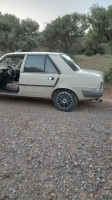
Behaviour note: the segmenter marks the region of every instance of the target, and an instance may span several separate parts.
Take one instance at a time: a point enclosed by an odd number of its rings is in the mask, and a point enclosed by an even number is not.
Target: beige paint
[[[16,95],[22,96],[39,97],[48,98],[52,98],[52,93],[57,89],[63,89],[61,88],[72,90],[77,96],[79,100],[88,99],[87,97],[85,98],[82,93],[82,90],[98,92],[100,89],[101,84],[103,81],[103,77],[101,72],[94,71],[90,70],[84,70],[80,69],[80,70],[74,72],[63,60],[58,53],[48,53],[42,52],[44,53],[30,52],[32,53],[27,52],[25,56],[22,64],[20,72],[19,87],[19,93]],[[40,73],[25,73],[24,70],[24,65],[26,61],[27,56],[30,55],[39,55],[42,54],[49,55],[52,60],[60,71],[62,73],[60,74]],[[16,55],[20,53],[15,53]],[[26,53],[22,53],[20,54],[24,54]]]

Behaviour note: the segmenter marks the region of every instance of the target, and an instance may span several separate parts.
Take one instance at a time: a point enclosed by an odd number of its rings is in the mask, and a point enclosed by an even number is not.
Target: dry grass
[[[99,55],[91,56],[91,57],[83,55],[78,55],[74,56],[74,58],[77,64],[82,68],[95,70],[99,70],[105,73],[105,72],[109,70],[110,67],[112,67],[112,56],[110,55],[101,55],[103,56]]]

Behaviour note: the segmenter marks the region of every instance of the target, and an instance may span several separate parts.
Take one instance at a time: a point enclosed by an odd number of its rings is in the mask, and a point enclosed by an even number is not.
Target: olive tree
[[[62,17],[59,17],[55,20],[50,23],[47,24],[45,29],[43,33],[44,35],[45,40],[44,41],[49,49],[49,50],[54,51],[60,50],[61,51],[68,53],[71,47],[77,40],[79,38],[84,34],[84,31],[87,27],[84,22],[86,17],[77,13],[72,13],[74,14],[69,14]]]

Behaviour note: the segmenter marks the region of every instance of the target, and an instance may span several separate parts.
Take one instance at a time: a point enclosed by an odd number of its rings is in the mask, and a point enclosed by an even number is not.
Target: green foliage
[[[109,70],[109,71],[106,72],[104,76],[104,79],[106,83],[111,83],[112,85],[112,66]]]
[[[0,49],[1,51],[5,51],[9,50],[12,51],[17,48],[18,36],[19,38],[20,30],[20,22],[18,18],[17,19],[14,15],[10,15],[6,14],[4,15],[0,15]]]
[[[20,21],[16,16],[8,14],[4,14],[3,16],[0,12],[0,51],[4,52],[11,51],[15,51],[19,49],[22,49],[27,51],[30,50],[30,52],[34,48],[38,46],[38,31],[39,27],[38,23],[30,19],[28,19]]]
[[[38,36],[38,31],[39,27],[38,23],[28,18],[29,19],[23,20],[22,19],[21,26],[21,33],[20,33],[18,45],[19,49],[23,49],[25,51],[31,51],[38,46],[39,42],[38,39],[39,41]]]
[[[97,5],[93,5],[93,7],[91,9],[91,13],[88,17],[89,30],[86,36],[85,37],[83,44],[83,53],[84,51],[86,55],[93,55],[98,53],[103,54],[107,51],[105,48],[105,47],[104,43],[108,43],[108,47],[109,46],[112,46],[110,45],[112,42],[112,6],[110,6],[106,9],[102,7],[99,7],[98,4]]]
[[[91,56],[99,53],[100,54],[102,55],[103,54],[106,52],[106,46],[105,44],[100,42],[99,44],[99,39],[97,37],[96,33],[95,33],[90,30],[86,36],[85,37],[83,43],[83,51],[85,54],[86,55]]]
[[[109,26],[108,19],[107,10],[105,8],[97,6],[99,5],[97,4],[98,5],[93,5],[93,7],[91,9],[91,13],[92,14],[88,15],[88,19],[90,26],[90,30],[91,28],[92,32],[96,34],[97,38],[99,38],[101,40],[107,40],[105,39],[109,40],[109,35],[108,30]]]
[[[86,18],[84,14],[83,16],[77,13],[74,13],[70,15],[69,14],[62,17],[63,18],[59,17],[55,20],[48,24],[47,25],[44,31],[44,35],[46,46],[50,49],[48,50],[55,51],[60,51],[68,53],[72,45],[76,42],[78,38],[82,36],[86,27],[86,23],[84,23]]]

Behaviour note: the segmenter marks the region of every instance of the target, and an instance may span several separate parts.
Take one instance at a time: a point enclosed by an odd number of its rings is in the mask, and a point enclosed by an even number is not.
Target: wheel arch
[[[77,101],[79,101],[77,94],[72,90],[71,89],[63,88],[57,88],[54,90],[53,91],[51,95],[51,98],[53,98],[53,97],[55,93],[55,92],[64,90],[65,91],[69,91],[73,93],[74,93],[77,98]]]

